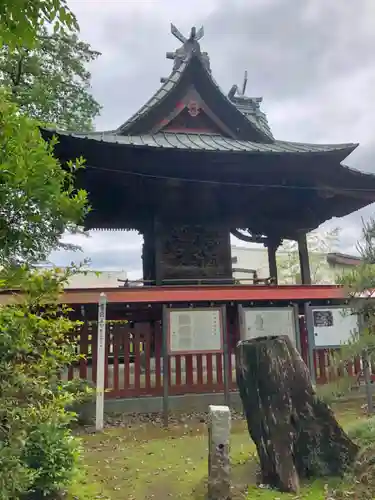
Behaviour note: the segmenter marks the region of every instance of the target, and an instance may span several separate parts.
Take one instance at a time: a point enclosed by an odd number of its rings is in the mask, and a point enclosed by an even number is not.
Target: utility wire
[[[327,188],[316,186],[301,186],[295,185],[273,184],[258,184],[234,182],[227,182],[210,180],[174,177],[143,173],[130,171],[126,171],[108,168],[96,167],[89,165],[86,168],[98,170],[105,172],[111,172],[143,178],[147,178],[161,180],[167,180],[181,182],[206,184],[215,185],[238,187],[265,188],[312,191],[320,191],[325,189],[328,191],[334,191],[334,188],[327,187]],[[340,187],[339,190],[350,193],[358,192],[375,193],[375,189],[369,188],[348,188]]]

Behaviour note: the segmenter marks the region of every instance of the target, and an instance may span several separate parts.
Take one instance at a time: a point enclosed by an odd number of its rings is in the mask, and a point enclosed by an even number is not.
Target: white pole
[[[101,293],[100,295],[98,311],[98,333],[97,356],[97,371],[96,394],[96,430],[99,431],[103,430],[104,424],[104,376],[106,336],[106,313],[107,299],[105,293]]]

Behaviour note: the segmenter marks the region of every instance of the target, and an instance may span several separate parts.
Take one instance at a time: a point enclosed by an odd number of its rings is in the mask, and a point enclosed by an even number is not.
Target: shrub
[[[78,325],[67,318],[68,309],[58,305],[58,296],[67,277],[55,271],[37,272],[23,268],[17,272],[19,287],[23,294],[18,303],[0,307],[0,500],[24,498],[26,494],[37,494],[39,498],[56,493],[67,486],[76,472],[79,453],[79,442],[72,436],[70,425],[76,415],[67,411],[85,392],[83,387],[59,381],[59,375],[65,367],[77,359],[72,333]]]
[[[70,431],[58,421],[56,422],[46,421],[38,424],[31,430],[23,450],[22,461],[28,468],[35,472],[33,476],[32,492],[37,498],[43,495],[52,494],[64,489],[74,479],[77,469],[80,449],[78,440],[72,436]]]
[[[360,447],[366,447],[370,445],[375,445],[375,417],[372,417],[366,420],[357,422],[351,425],[348,430],[348,435],[359,444]]]

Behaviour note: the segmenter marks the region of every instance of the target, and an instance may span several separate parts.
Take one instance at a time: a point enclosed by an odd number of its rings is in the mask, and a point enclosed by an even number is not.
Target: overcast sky
[[[171,69],[171,61],[166,60],[165,53],[176,49],[180,43],[169,33],[171,21],[186,35],[192,26],[205,26],[205,36],[201,43],[202,48],[209,53],[213,75],[226,93],[234,83],[242,83],[244,71],[249,75],[247,95],[264,97],[263,108],[267,115],[276,139],[309,142],[360,142],[360,147],[345,161],[348,165],[362,170],[375,172],[375,0],[199,0],[133,0],[69,0],[70,6],[77,16],[81,27],[81,37],[103,54],[92,66],[92,92],[104,108],[96,123],[96,129],[113,129],[123,122],[145,102],[158,89],[160,77],[168,75]],[[78,237],[68,239],[81,245],[85,252],[74,255],[67,253],[54,254],[52,260],[60,265],[89,256],[95,269],[123,269],[129,271],[132,277],[141,275],[141,238],[135,234],[119,232],[115,233],[93,232],[89,238]],[[333,220],[324,227],[342,227],[341,250],[352,252],[359,235],[362,217],[367,218],[375,211],[373,206],[342,219]]]

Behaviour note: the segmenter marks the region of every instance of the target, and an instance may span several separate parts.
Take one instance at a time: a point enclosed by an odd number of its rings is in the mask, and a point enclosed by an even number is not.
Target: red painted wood
[[[196,355],[197,365],[197,384],[198,386],[202,386],[204,385],[203,376],[203,354],[198,354]]]
[[[97,325],[95,324],[93,325],[92,326],[92,332],[91,330],[92,340],[91,344],[92,346],[92,380],[94,384],[96,384],[97,378],[97,342],[98,338],[97,331]]]
[[[327,285],[288,285],[274,286],[252,285],[223,285],[219,286],[176,286],[125,288],[117,288],[107,289],[108,303],[168,303],[210,301],[251,301],[270,300],[274,301],[281,300],[317,300],[346,299],[346,293],[343,287]],[[96,304],[101,289],[67,289],[61,297],[61,302],[69,304]],[[0,294],[0,303],[4,303],[15,298],[13,293]]]
[[[328,379],[326,367],[326,359],[325,350],[318,350],[318,362],[320,375],[321,381],[327,382]]]
[[[191,134],[198,133],[206,133],[211,134],[217,132],[213,129],[215,128],[201,127],[202,128],[196,127],[191,127],[185,126],[187,127],[177,126],[173,126],[173,124],[171,124],[171,125],[164,128],[165,131],[176,133],[193,133]]]
[[[192,386],[194,385],[193,368],[193,356],[191,355],[185,355],[185,361],[186,381],[186,385],[188,386]]]
[[[354,376],[354,366],[352,361],[348,361],[346,364],[346,370],[349,376]]]
[[[87,366],[88,344],[88,326],[86,320],[82,326],[80,334],[80,339],[79,344],[81,357],[79,363],[79,375],[81,379],[87,379]]]
[[[171,387],[172,385],[172,371],[171,360],[171,356],[168,356],[167,362],[168,364],[168,386]]]
[[[111,339],[111,333],[107,331],[106,338],[105,350],[104,367],[104,385],[105,389],[109,389],[109,358]]]
[[[155,339],[155,387],[160,390],[162,386],[161,373],[161,367],[162,345],[162,337],[161,324],[159,321],[155,323],[154,331]]]
[[[119,392],[119,361],[120,349],[121,335],[121,331],[116,325],[113,329],[113,388],[114,392]]]
[[[132,331],[133,335],[133,343],[134,365],[134,378],[135,390],[138,391],[140,390],[141,366],[140,365],[140,355],[141,337],[140,333],[136,328]]]
[[[130,387],[130,345],[129,332],[129,328],[126,324],[122,329],[123,352],[124,362],[124,391],[128,391]]]
[[[223,363],[222,354],[216,354],[216,364],[217,380],[217,384],[220,386],[224,385],[223,384]]]
[[[358,376],[361,372],[361,362],[359,357],[356,357],[354,361],[354,371],[356,376]]]
[[[176,355],[175,357],[174,355],[175,361],[175,369],[176,373],[175,374],[176,380],[175,385],[179,385],[178,386],[182,385],[182,372],[181,361],[182,355]]]
[[[233,385],[233,374],[232,355],[232,351],[230,351],[228,357],[228,364],[229,380],[229,384],[230,386]]]
[[[151,392],[152,385],[151,382],[151,370],[150,366],[151,362],[151,348],[150,344],[151,340],[151,333],[149,332],[146,339],[144,346],[145,358],[145,386],[146,390]]]
[[[326,370],[328,376],[328,380],[331,382],[336,378],[336,374],[334,370],[334,367],[332,361],[332,351],[327,349],[325,350]]]
[[[206,356],[207,376],[207,386],[209,386],[209,387],[214,385],[213,376],[213,354],[209,353]]]
[[[113,356],[113,385],[105,395],[105,398],[162,396],[161,357],[161,329],[160,320],[148,323],[144,321],[131,329],[129,325],[114,325],[111,330],[114,338],[107,337],[105,379],[108,388],[108,358]],[[182,355],[175,356],[175,372],[170,379],[170,395],[177,395],[216,392],[223,392],[223,359],[222,354],[209,354],[185,355],[186,363],[186,381],[182,369]],[[337,370],[332,362],[333,351],[314,350],[314,360],[316,367],[317,383],[322,384],[334,379],[343,375],[343,371]],[[94,382],[96,380],[97,324],[90,326],[84,324],[78,340],[81,352],[86,352],[92,360],[92,374]],[[228,323],[227,327],[228,335],[228,346],[234,353],[237,331],[235,309],[228,306]],[[360,360],[356,359],[346,365],[347,372],[351,375],[360,375]],[[305,331],[301,326],[301,342],[302,356],[306,361],[307,353],[307,337]],[[134,358],[134,384],[130,385],[130,344]],[[80,361],[78,366],[80,378],[87,378],[87,364]],[[141,357],[139,348],[142,343],[144,347],[145,371],[141,371]],[[122,367],[122,357],[124,357],[124,388],[120,380],[120,367]],[[217,370],[217,380],[213,375],[213,359],[215,355]],[[155,378],[151,368],[151,359],[155,355]],[[68,373],[69,380],[74,376],[74,368],[69,366]],[[236,391],[236,383],[231,376],[230,389]],[[207,378],[204,374],[203,362],[203,355],[206,360]],[[193,369],[193,356],[196,356],[196,376]],[[230,374],[232,375],[232,360],[230,356],[229,362]],[[134,334],[134,340],[130,342],[129,337],[130,332]],[[111,344],[113,351],[109,353]],[[371,376],[375,380],[375,373]],[[171,373],[171,363],[169,369]],[[151,353],[151,344],[153,348]]]

